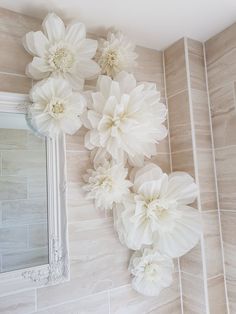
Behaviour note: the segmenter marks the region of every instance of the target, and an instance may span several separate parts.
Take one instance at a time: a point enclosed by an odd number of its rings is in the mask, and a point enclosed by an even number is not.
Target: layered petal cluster
[[[32,103],[29,107],[28,111],[29,115],[29,121],[32,127],[40,133],[46,136],[53,137],[62,132],[72,135],[80,128],[82,124],[80,118],[80,116],[84,110],[86,105],[86,99],[79,93],[75,93],[68,82],[59,78],[49,78],[38,83],[31,89],[30,96]]]
[[[83,188],[87,193],[86,195],[87,199],[92,199],[95,203],[95,207],[100,209],[111,210],[114,204],[122,202],[126,196],[129,192],[129,187],[133,184],[126,179],[128,173],[128,169],[124,168],[123,164],[115,164],[111,161],[104,160],[104,162],[93,169],[88,169],[87,174],[83,177],[86,183]]]
[[[131,258],[129,266],[129,269],[133,278],[132,281],[132,287],[138,292],[144,295],[149,296],[158,296],[162,289],[170,286],[173,280],[172,275],[174,267],[172,259],[167,256],[160,254],[157,250],[150,248],[146,248],[142,250],[135,252]]]
[[[197,188],[191,176],[186,173],[180,172],[173,173],[169,176],[163,172],[156,164],[148,163],[143,168],[139,169],[133,177],[133,193],[128,201],[125,202],[116,209],[116,219],[115,224],[121,240],[131,249],[138,250],[145,246],[152,245],[156,247],[161,252],[171,257],[178,257],[183,255],[195,246],[199,240],[201,232],[201,223],[199,211],[187,205],[193,203],[197,195]]]
[[[109,31],[106,40],[102,39],[99,42],[97,54],[96,59],[101,68],[101,73],[113,77],[117,75],[120,71],[131,71],[136,64],[137,54],[133,51],[135,50],[135,46],[122,32],[118,31]]]
[[[92,92],[88,98],[88,109],[84,116],[84,124],[89,130],[85,137],[85,146],[89,149],[93,149],[97,147],[103,149],[111,155],[114,160],[119,161],[123,160],[128,157],[131,165],[141,166],[145,157],[149,158],[157,153],[157,145],[159,141],[166,137],[167,133],[166,127],[163,124],[166,118],[167,110],[165,105],[160,102],[160,94],[156,89],[155,84],[142,83],[138,85],[133,75],[125,72],[120,72],[113,80],[107,76],[100,76],[97,83],[96,92]]]
[[[100,72],[100,69],[97,63],[92,59],[96,52],[98,41],[86,38],[86,33],[85,26],[79,22],[73,22],[66,27],[61,19],[55,13],[50,13],[45,18],[42,25],[43,31],[32,32],[32,31],[26,34],[23,40],[23,44],[25,48],[30,54],[34,56],[33,61],[27,66],[26,73],[28,76],[36,80],[40,80],[50,76],[63,78],[69,81],[74,90],[82,90],[84,85],[84,80],[92,78]]]

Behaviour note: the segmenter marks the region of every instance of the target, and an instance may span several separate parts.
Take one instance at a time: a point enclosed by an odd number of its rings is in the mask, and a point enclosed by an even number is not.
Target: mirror
[[[0,112],[0,214],[0,273],[14,270],[46,264],[48,263],[48,243],[47,220],[47,180],[46,142],[45,138],[41,138],[33,133],[28,127],[24,114]]]
[[[27,122],[27,108],[30,103],[27,95],[0,92],[0,293],[5,294],[15,291],[59,283],[69,279],[67,231],[66,191],[65,139],[63,133],[55,138],[45,138],[34,132]]]

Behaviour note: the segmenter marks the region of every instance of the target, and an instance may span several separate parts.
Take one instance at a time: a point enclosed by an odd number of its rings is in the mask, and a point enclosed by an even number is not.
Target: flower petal
[[[42,57],[45,55],[46,49],[49,44],[49,42],[45,35],[40,31],[34,32],[30,31],[32,32],[27,33],[23,39],[23,45],[24,47],[28,52],[29,53],[35,56],[39,56]]]
[[[44,59],[38,57],[34,57],[32,62],[27,65],[26,70],[26,75],[36,80],[40,80],[45,78],[49,76],[50,74],[50,68],[46,62],[45,63]]]
[[[86,35],[86,31],[85,26],[83,23],[77,22],[71,22],[66,28],[66,30],[65,41],[70,43],[70,44],[74,46],[78,46],[84,39]]]
[[[94,78],[94,76],[98,75],[100,71],[100,68],[98,64],[94,61],[90,59],[85,59],[78,61],[76,68],[80,75],[80,77],[88,79]]]
[[[54,43],[63,39],[64,39],[65,33],[65,27],[63,22],[60,17],[59,17],[54,13],[49,13],[45,18],[42,24],[42,27],[50,42],[53,43]]]
[[[96,40],[90,39],[83,39],[79,44],[78,48],[78,52],[79,58],[84,59],[89,59],[93,58],[96,52],[98,44]]]

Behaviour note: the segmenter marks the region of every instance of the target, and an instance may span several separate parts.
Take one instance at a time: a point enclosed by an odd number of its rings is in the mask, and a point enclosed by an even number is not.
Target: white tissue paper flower
[[[33,104],[29,106],[29,122],[35,130],[36,130],[41,134],[51,137],[55,136],[62,132],[72,135],[80,128],[82,124],[79,116],[81,115],[86,105],[85,98],[79,93],[72,92],[72,88],[68,82],[62,79],[56,78],[49,78],[38,83],[33,87],[30,93],[30,97]]]
[[[102,39],[99,40],[98,50],[97,52],[96,59],[101,68],[101,73],[109,76],[113,77],[117,74],[122,71],[131,71],[136,64],[137,54],[133,51],[135,50],[135,46],[122,32],[118,31],[109,31],[106,40]]]
[[[172,259],[166,256],[161,254],[157,250],[149,248],[145,248],[144,250],[135,252],[131,258],[129,266],[129,269],[133,278],[132,281],[132,285],[133,289],[142,294],[146,296],[158,296],[162,289],[170,286],[173,280],[172,276],[174,268],[174,265]]]
[[[129,187],[133,184],[126,179],[128,173],[128,169],[124,168],[123,164],[115,164],[111,161],[104,160],[104,162],[93,169],[88,169],[86,175],[84,175],[84,179],[86,183],[83,188],[87,193],[85,198],[94,200],[96,209],[103,209],[107,210],[112,208],[115,203],[120,203],[123,199],[129,192]]]
[[[86,38],[86,32],[84,24],[77,22],[73,22],[66,27],[61,19],[55,13],[50,13],[45,18],[42,25],[43,31],[32,32],[32,31],[26,34],[23,40],[23,44],[25,48],[30,54],[34,56],[33,61],[29,63],[26,70],[26,74],[30,77],[36,80],[40,80],[50,76],[63,78],[69,81],[74,90],[82,90],[84,85],[84,80],[92,78],[100,72],[100,68],[96,62],[91,59],[95,56],[98,41]]]
[[[130,165],[142,166],[145,157],[149,158],[157,153],[157,145],[167,134],[167,130],[163,123],[166,119],[167,110],[165,105],[160,102],[160,94],[156,89],[156,84],[144,83],[138,85],[133,75],[125,72],[120,72],[113,81],[109,76],[100,76],[97,83],[96,92],[91,92],[88,96],[88,109],[83,116],[83,121],[86,128],[90,129],[85,137],[85,146],[89,149],[93,149],[97,147],[104,149],[111,155],[113,159],[119,162],[129,158]]]
[[[193,203],[197,195],[197,187],[191,176],[183,172],[177,172],[170,175],[165,174],[157,165],[149,163],[137,171],[133,180],[133,195],[121,205],[115,209],[116,213],[115,227],[116,227],[121,241],[127,245],[131,249],[137,250],[146,245],[153,245],[157,247],[159,251],[171,257],[178,257],[183,255],[195,246],[199,240],[201,232],[201,224],[200,213],[195,209],[186,205]]]

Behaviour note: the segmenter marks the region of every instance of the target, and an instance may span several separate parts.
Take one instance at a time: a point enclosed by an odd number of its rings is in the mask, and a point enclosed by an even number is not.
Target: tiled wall
[[[184,313],[209,313],[220,314],[227,313],[224,286],[220,232],[214,166],[214,160],[212,152],[212,145],[211,128],[204,60],[204,55],[202,43],[189,39],[181,39],[170,47],[164,52],[165,58],[165,67],[168,105],[169,109],[171,154],[172,158],[172,169],[175,171],[187,171],[193,175],[199,187],[199,196],[195,205],[201,213],[203,224],[203,235],[200,242],[196,247],[180,259],[183,307]]]
[[[105,214],[94,209],[92,202],[86,201],[81,191],[81,176],[89,165],[89,156],[83,145],[83,136],[84,130],[80,130],[77,135],[67,137],[68,198],[69,242],[71,269],[71,281],[59,285],[35,290],[30,290],[6,296],[0,296],[0,313],[23,314],[33,313],[50,314],[62,314],[66,313],[75,314],[81,313],[112,314],[143,314],[147,313],[172,314],[181,314],[178,268],[176,268],[174,283],[157,298],[144,297],[133,291],[130,285],[130,277],[127,269],[130,253],[126,248],[121,245],[113,228],[112,218]],[[41,21],[0,9],[0,39],[1,43],[0,56],[0,89],[6,91],[27,93],[32,83],[24,75],[25,65],[31,58],[23,49],[21,45],[21,38],[27,31],[39,29]],[[139,61],[135,74],[138,80],[156,82],[158,87],[161,91],[164,101],[164,81],[162,53],[154,50],[138,47]],[[159,153],[154,159],[165,171],[170,172],[170,164],[169,143],[168,138],[159,147]]]
[[[233,25],[209,40],[205,44],[209,90],[211,111],[216,163],[216,168],[218,184],[220,212],[221,218],[224,253],[225,265],[226,281],[229,303],[230,314],[236,313],[236,219],[236,97],[236,37],[236,24]]]
[[[0,129],[0,272],[4,272],[22,268],[35,266],[48,263],[47,226],[47,206],[46,183],[46,161],[45,142],[33,135],[30,131],[21,129]]]

